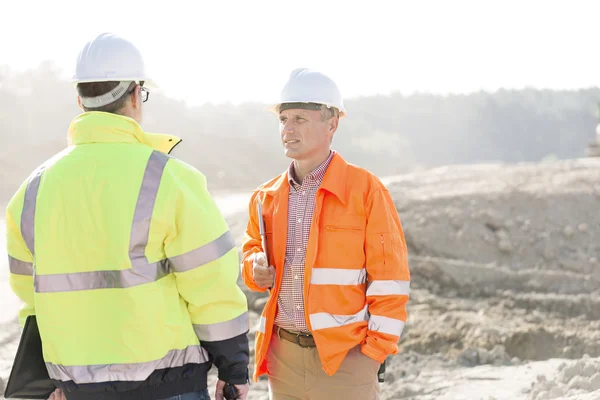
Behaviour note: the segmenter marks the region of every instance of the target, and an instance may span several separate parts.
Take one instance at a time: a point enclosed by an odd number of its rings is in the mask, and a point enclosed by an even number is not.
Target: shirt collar
[[[323,180],[328,167],[335,153],[335,150],[330,150],[329,156],[317,167],[306,176],[310,176],[320,185]],[[288,179],[290,186],[294,187],[298,187],[302,185],[296,180],[296,178],[294,166],[294,162],[291,162],[288,168]]]

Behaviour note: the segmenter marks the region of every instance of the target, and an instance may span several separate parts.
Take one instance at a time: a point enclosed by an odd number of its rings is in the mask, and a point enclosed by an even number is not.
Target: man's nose
[[[283,135],[291,133],[295,132],[294,131],[293,123],[289,122],[291,121],[287,121],[284,123],[282,123],[282,127],[281,130]]]

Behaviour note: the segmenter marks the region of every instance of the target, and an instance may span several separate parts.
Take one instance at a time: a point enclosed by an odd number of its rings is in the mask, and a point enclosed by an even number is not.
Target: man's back
[[[210,368],[209,353],[220,356],[224,349],[211,347],[210,342],[239,337],[243,341],[247,328],[246,299],[235,284],[237,273],[237,253],[226,224],[206,191],[204,177],[191,167],[148,145],[146,135],[135,122],[125,117],[103,113],[87,113],[74,120],[69,132],[73,145],[41,166],[24,184],[6,209],[12,288],[28,305],[20,315],[36,314],[44,346],[44,356],[51,377],[61,382],[67,390],[78,387],[85,392],[121,392],[141,386],[140,393],[149,398],[169,397],[173,391],[192,392],[206,386],[206,371]],[[224,305],[223,290],[228,294],[228,304]],[[243,357],[239,360],[240,368],[245,368]]]

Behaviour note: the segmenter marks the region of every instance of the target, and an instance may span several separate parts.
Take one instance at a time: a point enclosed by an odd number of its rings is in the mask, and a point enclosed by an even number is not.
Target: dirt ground
[[[585,400],[600,399],[600,158],[537,164],[455,166],[435,169],[389,178],[384,181],[392,194],[402,220],[408,246],[412,278],[408,320],[400,345],[400,353],[389,358],[385,382],[382,386],[382,399],[497,399],[573,399]],[[0,328],[0,380],[7,378],[20,334],[14,318],[7,318]],[[251,312],[252,340],[258,314],[262,308],[265,295],[247,292]],[[239,244],[247,217],[243,212],[227,215]],[[252,384],[250,399],[268,399],[266,380]],[[214,383],[214,368],[210,379]]]

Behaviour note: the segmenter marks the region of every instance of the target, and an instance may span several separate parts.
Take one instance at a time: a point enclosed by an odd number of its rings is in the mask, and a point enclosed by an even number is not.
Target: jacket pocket
[[[337,267],[342,268],[358,268],[365,264],[365,251],[364,251],[366,232],[366,221],[365,217],[359,215],[345,214],[334,216],[325,216],[318,238],[318,245],[316,262],[319,267],[333,268]]]
[[[336,232],[355,231],[359,231],[359,232],[364,230],[364,228],[355,226],[344,226],[332,225],[328,225],[324,227],[326,231]]]
[[[324,225],[325,231],[336,232],[364,232],[366,228],[366,218],[362,216],[358,215],[346,214],[334,216],[327,218],[328,220]]]

